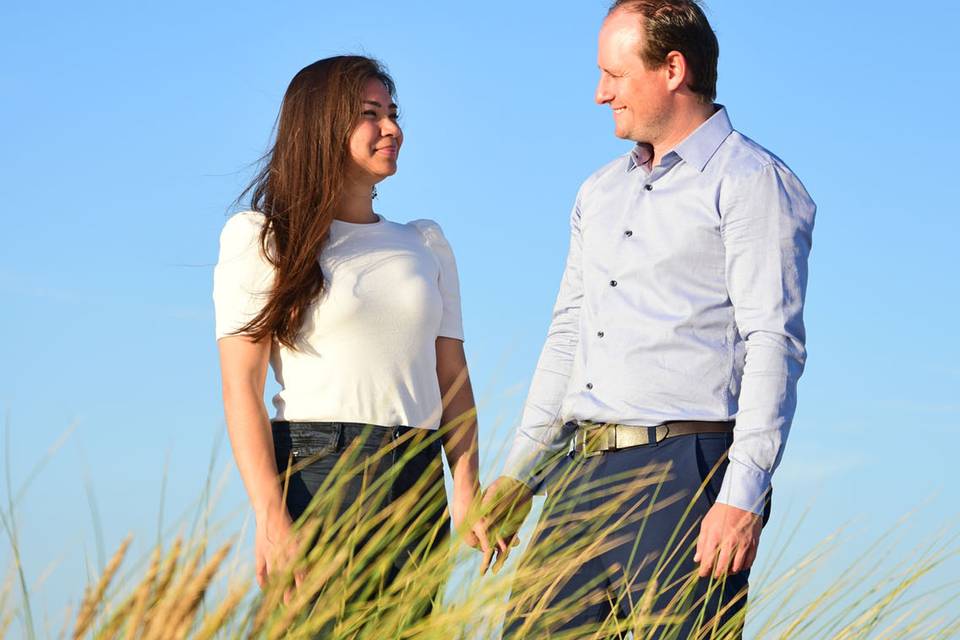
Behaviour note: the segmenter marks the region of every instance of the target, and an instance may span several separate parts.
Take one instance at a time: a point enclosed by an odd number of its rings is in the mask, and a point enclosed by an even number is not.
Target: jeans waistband
[[[348,422],[312,421],[275,421],[271,423],[275,446],[288,448],[295,457],[313,455],[323,451],[332,452],[339,451],[355,440],[362,439],[365,446],[385,446],[394,440],[405,439],[399,446],[403,447],[410,438],[402,438],[410,432],[422,433],[426,437],[433,433],[423,429],[403,425],[395,426],[387,426]],[[428,448],[432,449],[434,445],[439,449],[439,442],[431,442]]]

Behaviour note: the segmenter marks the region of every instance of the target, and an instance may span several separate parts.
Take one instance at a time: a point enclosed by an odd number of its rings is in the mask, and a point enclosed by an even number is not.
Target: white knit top
[[[313,304],[302,327],[296,351],[273,341],[270,362],[281,391],[272,399],[276,410],[273,420],[354,422],[387,426],[405,425],[436,430],[440,423],[441,399],[436,370],[436,338],[441,336],[463,340],[458,278],[453,253],[437,223],[426,219],[400,225],[380,217],[377,223],[357,224],[335,220],[319,260],[325,280],[324,290]],[[273,283],[274,269],[260,251],[259,235],[265,220],[262,214],[248,211],[236,214],[227,221],[220,238],[220,256],[214,271],[214,296],[217,340],[229,335],[251,320],[262,307]]]

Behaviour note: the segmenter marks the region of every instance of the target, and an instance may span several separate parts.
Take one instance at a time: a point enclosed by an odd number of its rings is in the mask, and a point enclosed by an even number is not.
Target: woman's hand
[[[485,556],[492,553],[484,521],[480,516],[480,498],[479,487],[472,483],[468,486],[459,487],[455,481],[451,509],[452,523],[455,531],[462,532],[466,544],[475,549],[482,551]],[[464,530],[465,526],[470,528]]]
[[[263,588],[272,574],[285,571],[297,557],[298,549],[298,540],[291,517],[284,506],[272,510],[257,518],[255,538],[255,572],[258,585]],[[303,577],[301,573],[295,571],[294,578],[296,586],[300,585]],[[289,600],[290,592],[285,595],[285,601]]]
[[[453,477],[453,496],[451,502],[451,515],[455,530],[462,533],[466,544],[484,553],[483,569],[488,564],[493,552],[480,511],[479,461],[476,412],[462,341],[439,336],[436,342],[438,381],[443,400],[441,427],[444,431],[443,446]]]

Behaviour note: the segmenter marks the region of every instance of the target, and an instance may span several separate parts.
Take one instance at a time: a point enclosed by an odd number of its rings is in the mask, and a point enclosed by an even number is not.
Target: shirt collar
[[[733,130],[725,106],[717,105],[717,111],[671,151],[676,155],[702,172],[721,144]],[[627,165],[627,172],[648,162],[652,153],[650,146],[639,142],[629,154]]]

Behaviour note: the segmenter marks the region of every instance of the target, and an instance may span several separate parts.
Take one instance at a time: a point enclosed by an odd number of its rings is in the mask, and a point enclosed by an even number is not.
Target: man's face
[[[599,34],[598,61],[600,76],[594,100],[599,104],[608,104],[613,110],[616,137],[654,145],[663,134],[671,107],[671,92],[668,87],[668,74],[665,66],[652,70],[647,69],[640,56],[643,44],[641,28],[643,18],[638,14],[626,11],[617,11],[605,20]]]

